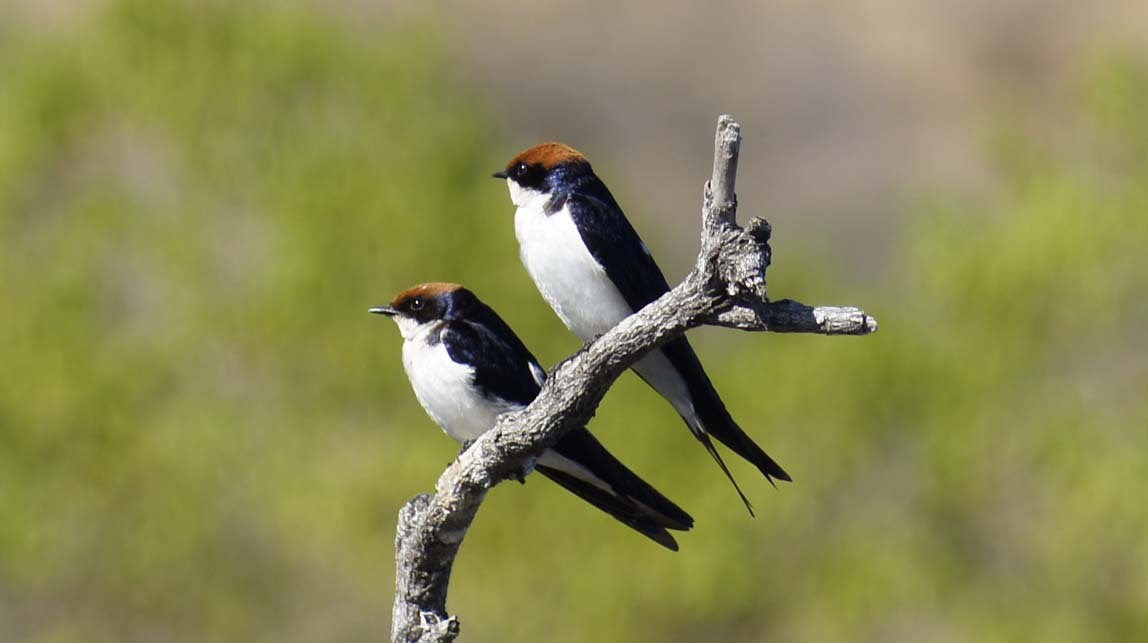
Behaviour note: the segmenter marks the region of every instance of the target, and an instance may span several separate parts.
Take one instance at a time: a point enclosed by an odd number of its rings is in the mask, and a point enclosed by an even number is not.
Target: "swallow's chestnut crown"
[[[422,308],[425,302],[434,300],[443,294],[452,293],[464,288],[460,284],[441,282],[433,282],[417,285],[401,292],[391,301],[391,307],[398,310]]]
[[[589,163],[580,152],[562,143],[556,142],[548,142],[530,148],[518,154],[509,162],[504,170],[495,174],[496,178],[509,178],[525,188],[543,189],[547,176],[558,167],[580,167],[589,170]]]
[[[559,142],[547,142],[532,147],[520,153],[510,161],[506,169],[508,173],[512,172],[516,166],[520,163],[530,166],[538,166],[545,170],[550,170],[564,163],[572,163],[586,162],[586,158],[579,152],[571,147]]]

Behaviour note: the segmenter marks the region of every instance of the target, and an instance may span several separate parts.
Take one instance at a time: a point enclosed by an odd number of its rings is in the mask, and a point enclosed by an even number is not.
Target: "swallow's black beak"
[[[492,178],[504,179],[508,179],[508,174],[505,170],[501,170],[492,174]]]
[[[384,306],[382,307],[378,307],[370,308],[369,312],[373,314],[377,314],[389,316],[394,316],[399,312],[394,309],[390,307]]]

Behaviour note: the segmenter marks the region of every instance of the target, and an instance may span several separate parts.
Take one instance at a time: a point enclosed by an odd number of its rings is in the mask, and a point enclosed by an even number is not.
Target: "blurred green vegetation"
[[[424,417],[402,375],[396,329],[364,312],[413,282],[464,281],[502,313],[543,360],[551,364],[578,346],[539,299],[518,263],[505,189],[486,177],[511,153],[451,67],[451,43],[436,39],[432,17],[413,14],[361,30],[299,5],[128,0],[58,34],[0,27],[0,297],[7,307],[0,324],[0,641],[375,641],[390,629],[393,517],[405,499],[427,489],[457,448]],[[694,514],[698,524],[676,555],[662,551],[549,484],[535,481],[496,489],[471,530],[456,569],[450,604],[473,641],[1138,640],[1148,636],[1148,506],[1138,495],[1148,469],[1148,252],[1148,67],[1128,58],[1103,65],[1079,86],[1079,133],[1068,147],[993,135],[1000,192],[982,204],[936,198],[922,204],[881,283],[863,284],[785,249],[785,229],[776,230],[772,292],[814,303],[861,303],[882,322],[882,332],[865,340],[696,332],[698,347],[733,412],[797,478],[776,492],[737,463],[760,516],[752,520],[667,406],[628,375],[609,396],[591,427],[626,461]]]

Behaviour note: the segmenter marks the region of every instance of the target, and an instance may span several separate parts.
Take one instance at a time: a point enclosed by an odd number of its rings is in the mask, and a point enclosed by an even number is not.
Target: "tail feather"
[[[708,433],[695,431],[694,435],[704,447],[731,483],[749,513],[752,517],[756,517],[752,506],[745,495],[710,439]]]
[[[540,464],[536,470],[560,485],[611,516],[659,544],[673,551],[678,551],[679,547],[672,535],[666,530],[669,528],[655,520],[652,516],[645,513],[634,503],[621,496],[615,495],[567,473]]]
[[[714,397],[711,401],[720,405],[720,412],[706,408],[707,403],[698,404],[695,399],[698,421],[707,433],[729,448],[735,453],[754,465],[776,489],[776,480],[792,482],[791,476],[742,430],[730,416],[719,398]]]
[[[689,343],[684,337],[664,345],[663,350],[669,360],[685,379],[700,428],[756,467],[774,485],[774,480],[793,481],[787,472],[776,462],[740,428],[729,413]]]
[[[579,429],[568,434],[551,449],[557,457],[542,456],[537,468],[544,475],[603,511],[669,549],[677,551],[677,544],[666,530],[688,531],[693,525],[692,517],[619,461],[586,429]]]

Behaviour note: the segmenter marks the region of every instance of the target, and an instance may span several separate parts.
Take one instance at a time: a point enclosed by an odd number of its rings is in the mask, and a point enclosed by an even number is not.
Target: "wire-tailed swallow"
[[[544,143],[521,152],[493,177],[505,179],[516,211],[515,224],[521,259],[539,290],[567,327],[584,341],[590,341],[669,290],[667,280],[605,184],[595,174],[584,155],[561,143]],[[711,435],[757,467],[772,484],[774,478],[787,481],[792,478],[736,424],[712,384],[686,337],[665,344],[633,366],[634,372],[670,402],[729,479],[752,514],[752,508],[710,440]]]
[[[405,370],[419,402],[434,421],[451,437],[466,445],[493,427],[500,414],[524,408],[536,397],[547,374],[509,326],[496,313],[465,288],[455,284],[431,283],[413,287],[399,294],[387,307],[371,308],[370,312],[389,316],[397,322],[404,341],[402,353]],[[667,530],[689,530],[693,524],[691,516],[631,471],[604,448],[586,428],[571,431],[537,459],[536,470],[578,496],[661,545],[676,551],[679,546]]]

